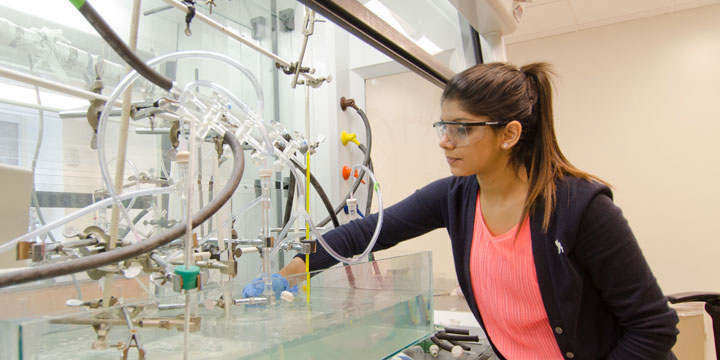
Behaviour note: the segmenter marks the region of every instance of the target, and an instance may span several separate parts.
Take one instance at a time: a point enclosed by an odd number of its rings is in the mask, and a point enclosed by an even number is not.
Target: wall
[[[384,205],[386,208],[410,195],[416,190],[433,181],[450,175],[441,149],[437,146],[438,138],[431,124],[439,119],[441,89],[413,73],[404,73],[366,80],[366,90],[367,112],[373,131],[373,160],[377,178],[382,187]],[[433,270],[435,293],[444,292],[454,289],[457,285],[449,237],[445,229],[439,229],[396,246],[392,250],[433,251]],[[400,94],[412,94],[412,96],[404,96]]]
[[[719,97],[720,59],[720,6],[716,5],[508,45],[507,50],[509,61],[520,64],[541,60],[553,63],[557,72],[556,127],[560,145],[569,159],[580,168],[598,175],[614,185],[615,201],[623,210],[653,271],[665,293],[700,290],[719,291],[720,285],[716,280],[716,257],[720,249],[714,227],[719,214],[720,189],[718,185],[720,152],[716,147],[720,124],[720,109],[716,105]]]

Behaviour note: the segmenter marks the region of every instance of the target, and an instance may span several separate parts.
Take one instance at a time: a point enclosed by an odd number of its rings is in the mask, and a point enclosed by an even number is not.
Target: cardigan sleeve
[[[621,211],[608,196],[599,194],[591,201],[582,218],[575,247],[577,259],[589,273],[602,298],[617,318],[617,322],[623,329],[623,334],[610,354],[609,359],[658,359],[675,358],[670,351],[676,340],[678,317],[675,311],[668,306],[667,299],[663,294],[644,257],[627,221],[623,216]]]
[[[448,187],[452,177],[438,180],[426,186],[399,202],[385,209],[382,227],[373,251],[383,250],[393,246],[404,240],[419,236],[437,228],[444,227],[447,208]],[[360,254],[367,246],[371,239],[378,221],[378,214],[376,213],[361,219],[355,220],[323,234],[323,238],[336,252],[345,257],[349,257]],[[319,243],[316,252],[310,256],[310,271],[327,268],[338,263]],[[299,257],[304,260],[304,255],[296,255]]]

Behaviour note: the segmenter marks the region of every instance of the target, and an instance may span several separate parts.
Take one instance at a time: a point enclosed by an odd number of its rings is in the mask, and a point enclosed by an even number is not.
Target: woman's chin
[[[459,176],[457,177],[463,176],[467,176],[475,174],[471,172],[466,170],[467,169],[456,168],[451,166],[450,169],[451,174],[454,176]]]

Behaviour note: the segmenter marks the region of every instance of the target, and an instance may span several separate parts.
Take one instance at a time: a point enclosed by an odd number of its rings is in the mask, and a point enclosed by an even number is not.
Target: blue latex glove
[[[275,293],[276,299],[279,299],[280,295],[282,291],[288,291],[296,293],[297,291],[297,285],[290,288],[288,280],[279,274],[275,274],[271,276],[272,282],[272,288]],[[244,287],[242,294],[244,298],[251,297],[255,297],[259,296],[263,293],[264,287],[264,283],[261,277],[258,277],[250,283]]]

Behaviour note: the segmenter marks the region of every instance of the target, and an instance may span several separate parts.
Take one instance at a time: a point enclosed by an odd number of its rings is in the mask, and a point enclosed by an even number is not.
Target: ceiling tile
[[[522,6],[527,7],[533,7],[533,6],[545,4],[553,2],[564,1],[568,1],[566,0],[532,0],[531,2],[527,2]]]
[[[720,4],[720,0],[601,0],[533,0],[533,2],[523,4],[524,14],[517,31],[504,37],[507,44],[524,41],[600,26],[667,13],[716,4]]]
[[[699,7],[702,6],[716,4],[720,3],[720,0],[674,0],[676,7],[685,8]]]
[[[509,36],[521,37],[528,34],[539,33],[543,33],[557,29],[572,27],[577,25],[572,10],[566,0],[550,1],[543,3],[534,3],[534,5],[526,8],[520,21],[517,31]]]
[[[618,18],[626,18],[633,14],[654,13],[673,6],[673,0],[604,0],[600,1],[596,0],[569,0],[579,25],[589,23],[600,22],[607,23],[609,19]]]

